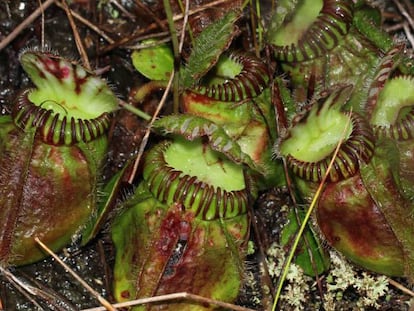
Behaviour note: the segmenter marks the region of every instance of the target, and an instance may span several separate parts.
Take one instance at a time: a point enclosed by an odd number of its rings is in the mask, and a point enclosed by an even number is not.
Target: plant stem
[[[119,99],[118,103],[120,106],[126,110],[127,110],[147,121],[151,120],[151,116],[139,109],[130,104],[124,102],[120,100]]]
[[[166,15],[169,27],[173,47],[174,57],[174,66],[175,72],[179,72],[180,63],[180,59],[179,44],[176,29],[174,23],[172,9],[169,0],[163,0],[164,8]],[[173,83],[173,111],[178,114],[179,106],[179,92],[178,94],[179,82],[178,75],[175,75]]]
[[[348,119],[343,132],[341,140],[338,143],[327,170],[323,178],[320,183],[307,212],[299,229],[296,235],[295,239],[289,252],[289,254],[284,264],[284,269],[283,267],[282,274],[278,281],[278,285],[273,306],[271,311],[275,311],[278,302],[280,298],[283,286],[284,281],[288,273],[289,267],[292,261],[298,245],[308,222],[313,211],[317,203],[323,187],[328,176],[335,159],[340,149],[343,140],[350,126],[350,119]]]

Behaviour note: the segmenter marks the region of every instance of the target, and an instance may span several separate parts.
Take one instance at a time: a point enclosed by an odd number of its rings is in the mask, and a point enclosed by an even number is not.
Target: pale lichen
[[[379,298],[386,296],[388,292],[388,277],[381,275],[375,275],[367,272],[357,273],[354,267],[345,260],[341,255],[334,251],[331,251],[331,257],[332,267],[326,279],[327,283],[327,292],[324,296],[324,304],[326,311],[335,310],[335,301],[341,301],[343,296],[344,291],[352,287],[356,290],[360,297],[356,302],[356,307],[360,308],[371,307],[379,308]]]
[[[347,306],[355,310],[363,310],[368,307],[379,308],[381,299],[385,299],[389,293],[388,288],[389,285],[387,276],[372,274],[366,271],[361,272],[336,251],[330,251],[331,261],[331,266],[330,270],[323,281],[326,285],[326,289],[323,296],[323,306],[324,310],[329,311],[339,310],[343,308],[348,290],[353,290],[359,298],[355,301],[350,302]],[[304,274],[302,268],[296,264],[292,263],[289,268],[285,282],[285,286],[281,298],[286,308],[289,307],[289,310],[303,310],[309,306],[309,300],[316,290],[316,286],[314,279]],[[283,248],[275,242],[267,251],[267,264],[269,271],[269,275],[276,281],[279,277],[285,260],[286,254]]]
[[[292,309],[290,310],[304,310],[307,302],[310,289],[311,278],[305,275],[301,267],[291,262],[286,278],[286,285],[280,299],[288,304]],[[276,280],[280,275],[285,259],[285,252],[281,246],[275,243],[267,251],[268,258],[267,263],[269,271],[269,275]]]

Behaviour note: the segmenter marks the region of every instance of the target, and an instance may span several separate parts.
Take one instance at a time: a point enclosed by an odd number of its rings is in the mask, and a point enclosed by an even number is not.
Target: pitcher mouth
[[[226,56],[227,60],[233,63],[232,66],[238,66],[239,68],[233,76],[225,77],[222,83],[215,82],[210,85],[200,85],[193,90],[193,92],[218,100],[228,102],[238,102],[251,99],[261,94],[268,85],[270,80],[270,74],[266,64],[259,59],[251,55],[247,55],[240,53],[232,53],[228,56]]]
[[[143,176],[147,183],[150,191],[158,200],[166,204],[170,204],[178,202],[182,204],[185,209],[194,212],[195,217],[205,220],[212,220],[220,218],[230,218],[246,213],[251,194],[246,184],[250,181],[246,181],[242,166],[224,158],[217,159],[222,163],[213,163],[203,160],[204,155],[196,155],[198,160],[199,165],[206,165],[205,169],[213,170],[208,178],[196,176],[197,170],[192,173],[185,172],[185,168],[175,168],[174,165],[169,163],[168,157],[178,157],[182,158],[181,148],[174,149],[173,154],[167,155],[170,148],[178,142],[165,141],[157,145],[150,150],[146,157]],[[185,144],[190,144],[189,148],[193,151],[198,149],[203,150],[208,147],[199,141],[191,142],[186,141]],[[222,175],[229,175],[234,180],[223,181],[226,177]],[[223,170],[217,175],[213,173],[218,170]],[[223,165],[227,170],[223,169]]]
[[[378,90],[378,94],[370,117],[370,122],[377,137],[388,137],[400,141],[414,139],[414,77],[404,75],[388,79],[383,86],[383,88]]]
[[[353,6],[352,1],[334,0],[324,0],[322,4],[319,13],[314,12],[310,16],[304,16],[300,18],[294,15],[302,13],[306,15],[312,7],[294,12],[293,18],[289,21],[282,24],[291,24],[304,23],[304,19],[309,19],[302,27],[293,24],[291,28],[296,29],[304,28],[299,35],[297,33],[297,39],[293,40],[295,34],[288,30],[288,33],[283,33],[290,27],[280,27],[281,33],[276,32],[277,36],[271,39],[272,45],[276,59],[288,62],[299,62],[321,57],[337,46],[339,42],[348,32],[351,26],[353,15]],[[303,5],[315,6],[314,0]]]
[[[294,174],[303,179],[314,182],[320,182],[325,175],[331,162],[338,144],[341,144],[331,167],[327,180],[332,182],[336,182],[351,177],[357,173],[361,163],[368,163],[373,155],[375,146],[375,138],[371,127],[367,120],[355,112],[343,111],[343,106],[347,99],[350,91],[349,86],[331,92],[329,96],[320,102],[315,103],[311,110],[291,128],[288,136],[282,142],[280,146],[280,153],[286,157],[288,165]],[[349,127],[345,128],[348,122]]]
[[[110,127],[112,112],[106,112],[95,118],[91,119],[85,119],[70,117],[64,114],[57,112],[53,109],[46,109],[32,103],[29,98],[30,89],[26,89],[19,97],[12,111],[12,115],[15,125],[26,131],[32,129],[36,129],[37,133],[45,143],[56,145],[72,145],[81,142],[89,142],[103,135]]]
[[[12,117],[16,126],[26,131],[34,129],[44,142],[55,145],[70,145],[82,142],[88,142],[97,138],[105,133],[109,128],[112,113],[117,109],[117,99],[104,80],[92,74],[79,65],[74,64],[58,56],[36,51],[25,51],[20,56],[21,64],[33,82],[35,87],[23,91],[17,99],[12,111]]]
[[[374,152],[374,137],[371,129],[366,121],[358,114],[352,113],[350,117],[351,121],[352,131],[350,135],[341,145],[330,170],[327,180],[331,182],[336,182],[350,177],[354,175],[358,172],[361,162],[369,162]],[[331,152],[320,160],[313,162],[308,162],[304,160],[300,160],[289,154],[286,158],[289,167],[295,175],[306,180],[314,182],[321,182],[326,172],[335,152]]]

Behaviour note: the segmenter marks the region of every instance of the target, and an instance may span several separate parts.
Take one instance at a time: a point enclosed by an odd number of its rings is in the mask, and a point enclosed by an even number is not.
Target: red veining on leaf
[[[184,111],[189,112],[191,111],[191,103],[195,102],[200,105],[204,105],[208,106],[212,100],[213,99],[208,98],[207,96],[188,91],[188,92],[185,93],[183,97],[183,107]]]
[[[86,83],[89,77],[87,76],[86,76],[82,78],[78,76],[78,71],[75,69],[73,69],[74,74],[75,92],[75,93],[79,95],[81,93],[82,89],[82,85]],[[101,87],[97,93],[99,94],[102,90],[102,88]]]
[[[33,236],[39,236],[52,250],[57,250],[69,243],[72,236],[88,218],[92,211],[93,199],[90,172],[82,151],[76,147],[67,152],[61,147],[50,146],[31,140],[31,134],[24,134],[24,140],[20,141],[21,146],[15,146],[9,158],[2,156],[2,193],[9,193],[8,198],[3,196],[1,201],[2,209],[0,214],[1,222],[0,260],[7,263],[18,264],[28,263],[45,257],[33,240]],[[13,136],[10,134],[8,143],[13,145]],[[4,172],[11,172],[7,177]]]
[[[159,255],[165,257],[169,257],[175,246],[176,245],[180,235],[181,225],[181,211],[177,210],[171,210],[166,216],[161,223],[159,234],[159,240],[157,240],[155,244],[155,248]]]
[[[336,183],[329,183],[320,198],[320,202],[317,211],[317,219],[321,230],[330,244],[337,249],[345,254],[358,263],[372,265],[371,269],[375,270],[375,264],[372,262],[399,262],[403,257],[402,249],[396,237],[386,221],[384,216],[378,208],[367,191],[359,174],[346,180]]]
[[[41,57],[40,55],[36,55],[38,61],[44,65],[43,68],[45,70],[56,77],[57,79],[61,81],[68,78],[70,75],[71,70],[72,72],[72,68],[69,68],[66,63],[61,61],[58,59],[53,59],[46,57]]]
[[[121,292],[121,297],[124,299],[129,299],[130,297],[130,292],[127,290],[125,290]]]
[[[0,214],[0,223],[1,227],[0,234],[0,264],[7,264],[11,255],[11,249],[13,241],[13,236],[18,218],[21,211],[19,207],[21,206],[21,197],[16,194],[22,193],[24,185],[24,167],[28,157],[30,157],[31,150],[29,148],[25,149],[15,149],[4,154],[0,160],[0,200],[2,207]],[[16,132],[9,136],[9,144],[13,144],[19,140],[19,136]],[[7,144],[4,140],[1,144]]]

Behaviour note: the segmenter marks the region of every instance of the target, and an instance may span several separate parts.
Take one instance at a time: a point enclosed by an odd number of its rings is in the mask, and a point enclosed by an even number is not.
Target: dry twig
[[[51,4],[55,2],[55,0],[47,0],[29,16],[20,24],[5,38],[0,42],[0,51],[4,48],[12,41],[27,27],[40,15],[41,15],[43,11],[47,9]]]
[[[67,265],[53,252],[42,242],[41,242],[39,238],[35,237],[35,241],[50,255],[63,267],[87,290],[104,306],[103,310],[116,311],[117,309],[115,308],[103,297],[81,278]]]
[[[174,300],[185,299],[194,301],[202,303],[206,303],[211,304],[231,310],[238,311],[255,311],[255,310],[235,305],[219,301],[188,293],[184,292],[176,293],[158,296],[148,298],[144,298],[126,302],[114,304],[114,306],[119,308],[124,307],[128,307],[151,303]],[[85,309],[81,311],[105,311],[105,309],[101,307]]]

